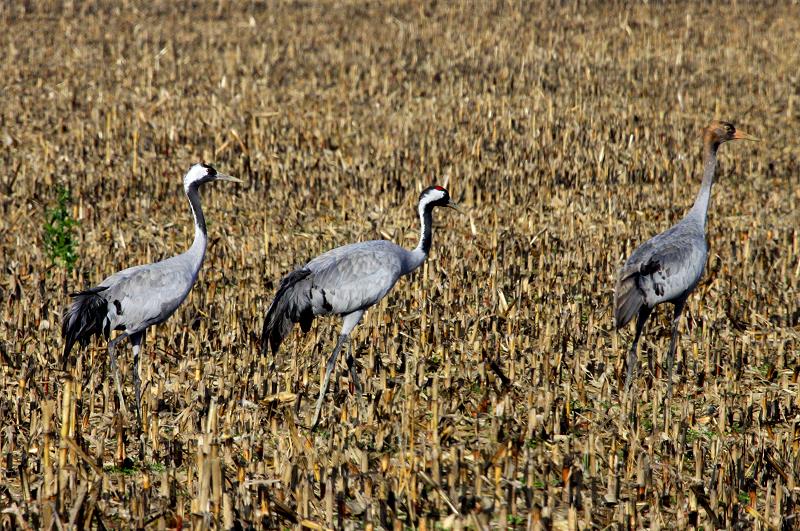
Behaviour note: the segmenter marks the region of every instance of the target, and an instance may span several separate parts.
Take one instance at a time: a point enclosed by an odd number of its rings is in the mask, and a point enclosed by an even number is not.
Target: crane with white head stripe
[[[433,186],[422,191],[419,198],[418,211],[421,227],[419,243],[412,251],[386,240],[376,240],[350,244],[333,249],[317,257],[284,277],[264,319],[262,338],[262,354],[271,349],[274,355],[295,323],[299,323],[303,332],[308,332],[315,316],[334,314],[342,316],[343,323],[335,348],[329,357],[311,425],[312,429],[317,425],[324,396],[338,355],[345,343],[349,343],[349,335],[359,322],[367,309],[381,300],[401,277],[417,269],[426,259],[432,243],[432,211],[436,206],[457,208],[446,189],[440,186]],[[351,349],[348,348],[347,362],[355,388],[360,390]]]
[[[86,346],[94,335],[109,338],[112,330],[123,331],[108,343],[109,357],[121,408],[125,408],[115,352],[116,344],[128,337],[133,347],[133,362],[137,415],[140,419],[141,390],[138,364],[140,348],[144,341],[147,328],[163,322],[171,316],[185,299],[197,278],[204,258],[207,245],[207,229],[200,201],[199,188],[202,184],[213,181],[242,182],[237,179],[217,172],[211,165],[195,163],[184,177],[184,189],[194,218],[195,234],[191,247],[183,253],[155,263],[134,266],[111,275],[94,287],[71,294],[74,302],[63,312],[62,333],[65,343],[62,359],[65,369],[72,346],[77,342],[82,346]]]

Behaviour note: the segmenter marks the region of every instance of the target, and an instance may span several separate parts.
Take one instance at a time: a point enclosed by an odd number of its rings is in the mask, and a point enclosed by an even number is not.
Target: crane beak
[[[455,210],[461,213],[461,211],[457,204],[458,203],[456,203],[450,199],[447,204],[446,206]]]
[[[239,179],[228,175],[217,173],[215,177],[215,180],[219,180],[232,182],[237,183],[241,183],[243,182]]]
[[[744,132],[739,130],[736,130],[733,136],[734,141],[735,140],[742,140],[759,141],[761,140]]]

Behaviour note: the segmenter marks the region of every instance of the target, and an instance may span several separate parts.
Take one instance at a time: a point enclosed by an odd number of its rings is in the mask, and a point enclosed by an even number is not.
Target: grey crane
[[[666,302],[673,303],[672,331],[668,355],[668,389],[667,396],[671,398],[673,366],[679,321],[687,299],[698,283],[703,273],[708,252],[706,237],[707,212],[717,164],[717,150],[723,142],[742,139],[757,140],[726,122],[713,121],[705,128],[703,136],[704,150],[703,180],[693,206],[679,222],[636,248],[619,272],[614,295],[615,325],[617,329],[626,325],[633,317],[637,316],[635,334],[627,359],[626,389],[630,388],[637,362],[637,345],[645,323],[656,305]]]
[[[308,332],[315,316],[334,314],[342,316],[343,323],[335,348],[329,357],[310,429],[317,425],[322,404],[337,357],[344,344],[349,342],[349,335],[359,322],[367,309],[381,300],[402,276],[411,273],[423,263],[430,250],[432,238],[432,210],[437,206],[457,208],[446,189],[440,186],[433,186],[423,190],[419,197],[418,210],[421,227],[420,241],[415,249],[409,250],[387,240],[375,240],[351,244],[335,248],[317,257],[284,277],[265,317],[262,336],[262,353],[266,354],[269,347],[275,355],[282,341],[297,322],[304,332]],[[355,388],[360,389],[351,350],[348,348],[347,362]]]
[[[211,165],[195,163],[184,177],[184,188],[194,218],[195,234],[191,247],[183,253],[159,262],[131,267],[118,272],[106,278],[95,287],[71,294],[73,302],[64,312],[62,324],[62,335],[65,339],[63,362],[65,369],[71,348],[78,341],[84,348],[95,335],[109,338],[111,330],[123,331],[108,343],[109,357],[121,408],[125,408],[115,352],[116,344],[128,337],[132,345],[137,416],[140,420],[140,380],[138,367],[139,351],[144,341],[147,328],[163,322],[171,316],[185,299],[196,280],[204,258],[207,245],[207,234],[206,225],[200,202],[199,187],[204,183],[218,180],[236,182],[240,180],[217,172]]]

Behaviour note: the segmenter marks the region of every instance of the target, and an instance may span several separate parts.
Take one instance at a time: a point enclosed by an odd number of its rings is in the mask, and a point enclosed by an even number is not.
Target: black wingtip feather
[[[92,337],[103,335],[108,338],[110,332],[106,323],[107,313],[107,301],[98,294],[108,288],[101,286],[70,294],[74,300],[70,306],[65,309],[62,320],[62,337],[66,340],[62,357],[62,364],[66,368],[67,358],[76,341],[82,346],[87,346]]]
[[[307,332],[313,319],[313,312],[308,308],[295,309],[292,291],[296,284],[311,275],[311,271],[307,269],[299,269],[290,273],[283,278],[279,288],[266,314],[262,330],[262,338],[261,349],[262,355],[266,355],[268,350],[271,350],[272,354],[276,354],[283,340],[291,330],[295,322],[300,322],[303,331]]]

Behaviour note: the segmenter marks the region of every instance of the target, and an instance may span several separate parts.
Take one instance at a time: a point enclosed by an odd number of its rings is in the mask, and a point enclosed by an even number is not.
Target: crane
[[[672,394],[672,381],[673,367],[679,321],[687,299],[698,283],[703,273],[708,252],[706,237],[707,212],[717,164],[717,150],[722,143],[733,140],[756,140],[727,122],[713,121],[705,128],[703,135],[704,153],[703,180],[693,206],[681,220],[667,230],[655,236],[635,249],[619,272],[614,294],[614,319],[617,330],[623,327],[636,315],[635,335],[628,356],[627,364],[626,389],[630,388],[637,362],[637,347],[644,325],[656,305],[667,302],[673,303],[672,331],[668,354],[668,399]]]
[[[134,266],[113,274],[94,287],[71,294],[73,301],[63,314],[62,333],[65,343],[62,360],[65,370],[70,352],[76,342],[85,347],[93,336],[104,336],[108,341],[112,329],[123,332],[108,342],[109,357],[121,408],[125,408],[115,350],[118,343],[128,337],[133,349],[134,379],[137,417],[141,422],[141,394],[138,364],[140,348],[144,342],[147,328],[163,322],[171,316],[185,299],[196,280],[203,261],[207,245],[207,229],[200,201],[199,188],[202,184],[213,181],[242,182],[238,179],[217,172],[212,166],[205,164],[194,164],[183,179],[184,189],[194,218],[195,234],[191,247],[183,253],[155,263]]]
[[[325,373],[316,404],[311,430],[317,425],[322,404],[337,357],[344,344],[349,343],[350,334],[360,321],[367,309],[381,300],[401,277],[414,271],[424,262],[430,250],[432,239],[432,210],[438,206],[458,209],[446,189],[440,186],[432,186],[422,191],[419,197],[418,211],[421,227],[419,243],[415,249],[409,250],[387,240],[377,240],[355,243],[335,248],[313,259],[303,266],[291,272],[283,278],[265,317],[262,336],[262,353],[266,355],[269,347],[275,355],[282,341],[298,322],[303,332],[308,332],[315,316],[334,314],[342,316],[343,323],[336,345],[328,360]],[[355,389],[360,390],[351,349],[348,347],[347,362]]]

